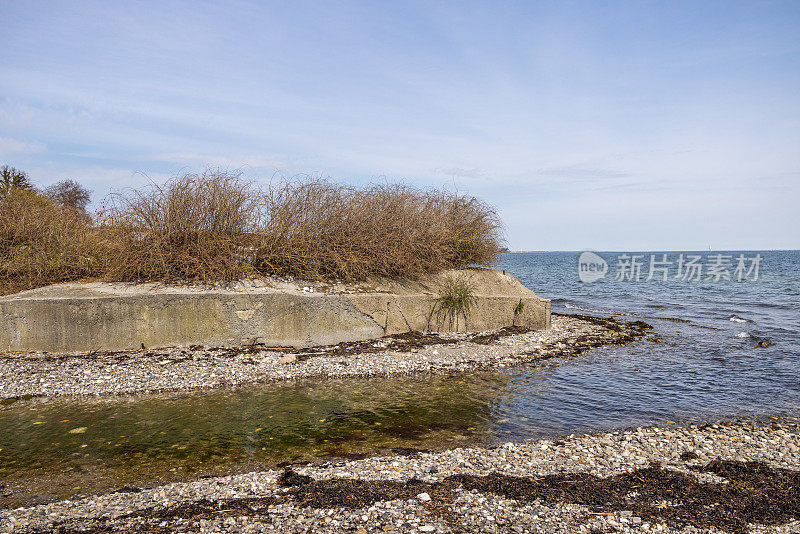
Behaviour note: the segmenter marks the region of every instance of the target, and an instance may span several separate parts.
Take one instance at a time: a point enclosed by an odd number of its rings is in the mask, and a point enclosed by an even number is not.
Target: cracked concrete
[[[550,301],[537,296],[513,276],[488,269],[470,269],[466,271],[474,289],[475,299],[466,325],[429,320],[442,283],[455,272],[446,272],[413,281],[371,280],[364,283],[327,285],[272,279],[245,281],[225,287],[164,286],[159,284],[75,283],[54,285],[0,298],[0,351],[80,352],[164,347],[182,345],[233,346],[259,343],[274,347],[304,347],[378,338],[385,335],[414,331],[491,330],[514,324],[537,329],[549,328],[550,322]],[[514,314],[520,300],[524,303],[523,312]]]

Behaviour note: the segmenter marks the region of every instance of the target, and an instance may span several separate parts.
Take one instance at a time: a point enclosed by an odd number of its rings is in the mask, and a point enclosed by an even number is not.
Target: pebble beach
[[[377,376],[424,373],[454,373],[530,363],[555,357],[574,355],[601,345],[630,342],[642,336],[649,327],[644,324],[586,317],[553,315],[551,328],[545,331],[528,331],[511,327],[500,331],[474,334],[414,334],[305,350],[274,350],[261,347],[213,348],[196,346],[154,350],[73,354],[25,353],[0,353],[0,398],[10,402],[21,397],[31,397],[116,395],[230,387],[251,383],[307,378]]]
[[[401,533],[500,532],[517,533],[634,532],[800,532],[800,427],[795,419],[774,419],[666,427],[646,427],[598,434],[572,435],[564,439],[508,443],[492,448],[458,448],[437,452],[409,450],[404,455],[290,465],[282,468],[147,487],[123,486],[112,492],[0,511],[0,532],[17,533],[61,532],[304,532]],[[258,382],[310,378],[463,372],[573,356],[602,345],[630,343],[645,336],[658,342],[647,324],[573,315],[553,315],[553,329],[541,332],[513,328],[476,334],[411,335],[304,350],[279,350],[260,347],[229,348],[181,347],[160,350],[83,354],[8,353],[0,355],[0,395],[5,405],[33,397],[93,397],[229,387]]]
[[[472,448],[293,467],[149,488],[125,487],[114,493],[0,512],[0,532],[355,532],[449,533],[454,532],[563,533],[582,532],[800,532],[800,502],[796,485],[800,480],[800,436],[797,421],[773,420],[757,423],[729,423],[669,428],[652,427],[592,435],[575,435],[559,441],[547,440],[506,444],[493,448]]]

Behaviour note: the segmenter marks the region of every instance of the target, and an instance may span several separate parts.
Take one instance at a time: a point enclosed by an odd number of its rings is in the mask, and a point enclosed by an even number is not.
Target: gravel
[[[459,483],[471,476],[495,480],[501,475],[537,482],[558,474],[566,484],[589,477],[637,477],[650,469],[714,487],[739,483],[707,468],[717,461],[755,462],[766,473],[782,471],[791,479],[800,468],[800,428],[795,420],[777,420],[666,427],[648,427],[590,435],[572,435],[565,439],[503,444],[493,448],[465,448],[333,463],[293,465],[291,471],[271,470],[143,488],[126,487],[112,493],[0,511],[0,532],[272,532],[429,533],[460,532],[521,533],[626,532],[720,532],[733,531],[729,522],[712,527],[685,517],[675,520],[639,513],[619,502],[607,508],[579,504],[567,486],[562,499],[527,499],[516,493],[491,491],[492,485]],[[109,395],[212,388],[258,382],[316,377],[383,376],[422,373],[450,373],[531,363],[553,357],[570,356],[603,344],[628,342],[643,336],[649,327],[642,323],[619,323],[611,319],[554,315],[551,330],[528,332],[513,329],[490,333],[386,339],[299,351],[252,348],[177,347],[165,350],[85,354],[0,353],[0,399],[11,400],[26,396]],[[746,525],[751,532],[800,532],[800,506],[794,493],[786,504],[787,513],[762,525]],[[324,491],[304,501],[303,488],[344,488],[339,500],[326,501]],[[655,504],[666,509],[683,506],[681,502],[666,501]],[[346,489],[359,484],[361,502]],[[351,505],[333,505],[350,499]],[[633,502],[639,490],[629,493]]]
[[[385,338],[369,342],[312,349],[306,351],[272,350],[257,347],[213,348],[194,346],[165,349],[81,354],[19,353],[0,353],[0,398],[9,401],[25,396],[108,395],[217,388],[260,382],[316,377],[384,376],[421,373],[452,373],[522,364],[557,356],[568,356],[599,345],[624,342],[641,336],[648,326],[641,323],[618,323],[612,319],[553,315],[551,330],[517,333],[513,330],[475,335],[461,334],[422,336],[420,342],[409,343]]]
[[[650,427],[592,435],[574,435],[560,441],[544,440],[521,443],[507,443],[494,448],[466,448],[407,456],[384,457],[329,464],[292,466],[291,477],[279,471],[257,472],[142,489],[128,488],[123,492],[0,512],[0,532],[290,532],[514,532],[723,532],[716,528],[696,528],[690,524],[672,526],[635,515],[626,509],[600,511],[568,502],[523,501],[457,487],[444,499],[434,485],[453,475],[487,475],[493,472],[539,480],[547,475],[584,473],[607,477],[658,464],[668,472],[682,473],[705,484],[726,484],[724,477],[694,469],[715,459],[760,462],[772,468],[800,470],[799,433],[796,421],[784,419],[768,422],[745,422],[679,427]],[[398,481],[427,487],[426,492],[412,491],[409,498],[378,500],[356,507],[302,505],[295,487],[280,487],[278,479],[308,483],[306,477],[319,481],[346,479],[365,481]],[[800,532],[800,516],[776,525],[750,525],[752,532]]]

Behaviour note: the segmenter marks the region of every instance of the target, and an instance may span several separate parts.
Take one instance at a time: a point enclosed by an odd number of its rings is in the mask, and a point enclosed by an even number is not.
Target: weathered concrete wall
[[[435,306],[443,282],[447,276],[455,276],[454,271],[415,282],[385,282],[379,286],[384,292],[349,295],[349,300],[381,326],[387,335],[409,331],[481,331],[497,329],[513,324],[538,329],[550,328],[550,301],[537,296],[513,276],[489,269],[471,269],[466,272],[474,291],[475,300],[467,317],[459,316],[454,320]],[[522,312],[514,313],[521,301]]]
[[[486,269],[471,269],[467,272],[477,297],[465,323],[462,316],[456,323],[441,313],[432,313],[443,280],[454,273],[445,273],[416,282],[374,281],[346,291],[308,292],[300,287],[250,287],[238,290],[229,290],[100,283],[55,285],[0,298],[0,350],[61,352],[147,348],[194,344],[217,346],[263,343],[268,346],[302,347],[368,339],[408,331],[490,330],[514,324],[540,329],[550,326],[550,301],[538,297],[512,276]],[[515,311],[521,301],[523,305],[521,313]]]

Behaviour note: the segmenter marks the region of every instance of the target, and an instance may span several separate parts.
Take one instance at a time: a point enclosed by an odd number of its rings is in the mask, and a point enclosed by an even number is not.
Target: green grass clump
[[[513,312],[514,316],[512,322],[515,326],[517,318],[523,313],[525,308],[525,304],[521,298],[520,299],[518,303],[515,307]]]
[[[446,277],[440,291],[439,296],[432,309],[429,320],[435,316],[439,319],[440,326],[446,321],[451,329],[458,331],[460,318],[463,318],[465,330],[467,327],[468,319],[472,306],[477,300],[474,292],[474,288],[468,276],[464,272],[457,275]]]

